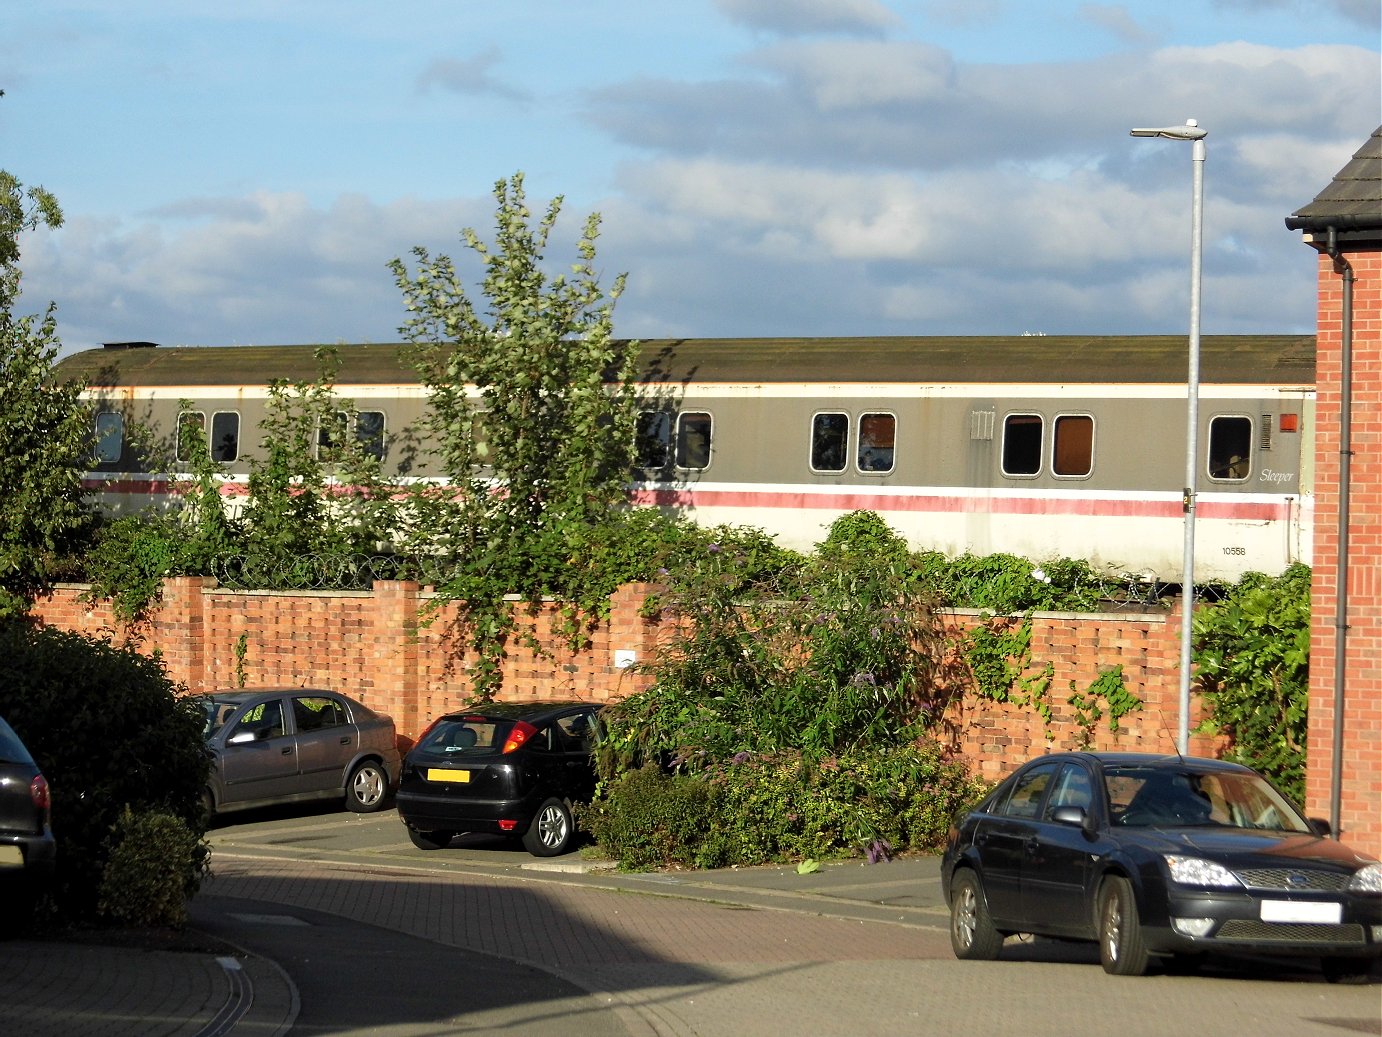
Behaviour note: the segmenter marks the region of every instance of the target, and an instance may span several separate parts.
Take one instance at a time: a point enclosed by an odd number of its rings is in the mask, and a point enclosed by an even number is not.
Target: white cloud
[[[954,85],[955,67],[947,54],[939,48],[917,43],[893,44],[858,42],[838,42],[794,45],[765,51],[753,56],[752,63],[775,73],[781,80],[811,97],[818,112],[831,113],[892,104],[913,104],[946,94]]]
[[[728,19],[751,28],[770,31],[784,35],[797,35],[828,32],[833,33],[877,35],[902,25],[902,20],[885,5],[874,0],[715,0],[715,5]]]

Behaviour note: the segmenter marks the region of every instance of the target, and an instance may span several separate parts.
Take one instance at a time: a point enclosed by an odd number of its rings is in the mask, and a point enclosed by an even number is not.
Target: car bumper
[[[400,817],[408,827],[421,831],[481,832],[511,834],[525,830],[535,813],[538,804],[526,798],[503,800],[472,800],[450,795],[401,788],[396,795],[396,806]]]
[[[39,873],[52,872],[56,858],[56,843],[50,831],[40,836],[0,834],[0,877],[34,872]]]
[[[1150,950],[1165,952],[1370,957],[1382,957],[1382,897],[1351,896],[1332,900],[1205,893],[1171,894],[1166,901],[1167,915],[1144,925],[1144,938]]]

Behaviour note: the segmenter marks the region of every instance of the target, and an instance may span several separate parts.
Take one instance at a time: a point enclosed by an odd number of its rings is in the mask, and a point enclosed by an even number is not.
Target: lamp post
[[[1187,441],[1185,487],[1183,491],[1184,539],[1182,590],[1182,619],[1177,750],[1182,754],[1188,753],[1192,648],[1192,623],[1194,600],[1195,519],[1197,474],[1198,407],[1200,347],[1203,169],[1206,153],[1204,141],[1207,131],[1199,127],[1195,119],[1191,119],[1183,126],[1159,128],[1135,128],[1130,131],[1132,136],[1155,137],[1192,142],[1193,191],[1192,196],[1190,315],[1187,390]]]

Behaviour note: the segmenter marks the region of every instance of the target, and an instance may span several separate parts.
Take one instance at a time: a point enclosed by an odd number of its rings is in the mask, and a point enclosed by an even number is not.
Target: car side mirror
[[[1316,835],[1327,838],[1332,837],[1333,833],[1331,824],[1327,819],[1321,818],[1313,817],[1307,819],[1311,829]]]
[[[1084,808],[1077,806],[1060,806],[1053,811],[1051,816],[1054,823],[1078,827],[1082,829],[1088,829],[1089,816]]]
[[[256,733],[252,731],[244,731],[231,735],[226,742],[227,746],[253,743],[256,739]]]

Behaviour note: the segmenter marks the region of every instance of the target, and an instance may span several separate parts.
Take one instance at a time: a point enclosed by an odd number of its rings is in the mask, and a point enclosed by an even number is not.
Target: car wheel
[[[421,831],[408,827],[407,830],[410,840],[416,848],[427,850],[435,850],[445,848],[454,836],[453,832],[442,830]]]
[[[202,794],[202,803],[205,819],[208,825],[215,815],[215,803],[214,796],[210,788],[205,788]]]
[[[1144,940],[1132,887],[1128,880],[1119,876],[1111,876],[1101,887],[1099,901],[1099,943],[1101,964],[1107,973],[1126,976],[1139,976],[1145,974],[1150,958]]]
[[[388,788],[387,774],[379,764],[372,762],[366,762],[359,765],[351,774],[348,780],[346,790],[346,806],[353,812],[371,812],[379,810],[384,804]]]
[[[1328,982],[1337,984],[1360,985],[1369,982],[1372,965],[1372,959],[1348,957],[1325,957],[1321,962],[1323,974]]]
[[[973,871],[963,870],[952,881],[951,896],[950,940],[955,957],[964,960],[992,960],[997,958],[1003,943],[1003,936],[994,927],[990,918],[979,878]]]
[[[555,856],[567,851],[574,839],[574,824],[570,810],[562,800],[549,797],[539,808],[528,830],[523,836],[524,847],[533,855],[541,857]]]

